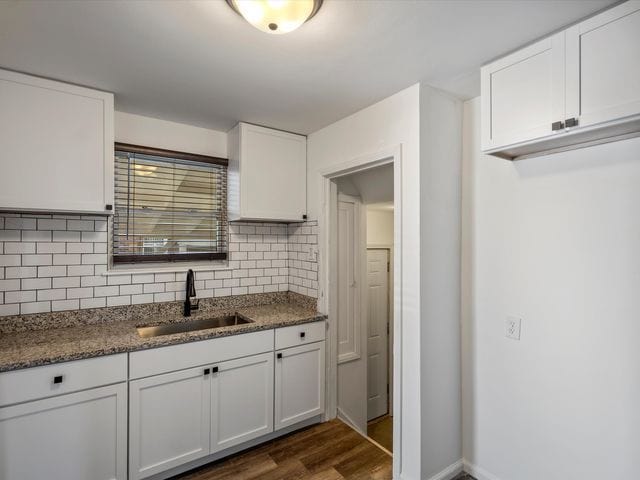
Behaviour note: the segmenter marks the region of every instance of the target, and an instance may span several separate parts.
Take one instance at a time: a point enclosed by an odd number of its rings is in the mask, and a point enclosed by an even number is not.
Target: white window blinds
[[[116,143],[115,166],[115,207],[113,223],[113,263],[163,262],[226,259],[227,245],[227,216],[226,212],[227,160],[223,159]]]

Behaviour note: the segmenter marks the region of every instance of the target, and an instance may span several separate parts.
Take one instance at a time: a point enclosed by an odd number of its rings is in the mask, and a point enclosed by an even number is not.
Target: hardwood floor
[[[298,431],[245,451],[172,478],[172,480],[369,480],[392,480],[392,457],[345,424],[338,420],[334,420]],[[453,480],[476,480],[463,473]]]
[[[392,457],[339,420],[334,420],[298,431],[254,448],[175,477],[174,480],[343,480],[390,480],[392,476]]]
[[[385,414],[385,416],[375,419],[369,422],[367,428],[367,435],[372,439],[391,452],[393,452],[393,421],[391,416]]]

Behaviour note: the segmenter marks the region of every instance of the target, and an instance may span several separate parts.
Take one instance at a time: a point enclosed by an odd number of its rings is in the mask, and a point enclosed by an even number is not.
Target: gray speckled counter
[[[190,319],[205,318],[237,313],[253,321],[245,324],[141,339],[135,328],[139,326],[186,320],[181,316],[173,314],[166,317],[150,316],[131,320],[82,325],[70,327],[22,331],[0,335],[0,372],[106,355],[152,348],[208,339],[323,320],[327,318],[311,307],[297,302],[291,302],[215,310],[207,310],[193,315]]]

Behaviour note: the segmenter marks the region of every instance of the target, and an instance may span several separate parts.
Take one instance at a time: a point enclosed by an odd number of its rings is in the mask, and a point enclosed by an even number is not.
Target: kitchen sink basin
[[[181,322],[168,323],[159,325],[138,327],[137,330],[140,337],[146,338],[201,330],[225,327],[230,326],[251,323],[252,321],[237,314],[226,316],[200,319]]]

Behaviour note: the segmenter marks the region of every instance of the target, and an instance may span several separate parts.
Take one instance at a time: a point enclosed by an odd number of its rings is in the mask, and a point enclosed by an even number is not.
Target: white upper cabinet
[[[240,123],[229,132],[228,211],[229,220],[303,221],[306,211],[306,137],[294,134],[244,123]]]
[[[578,24],[566,30],[567,58],[567,119],[575,118],[579,127],[585,127],[640,114],[640,1],[631,1]]]
[[[564,118],[564,54],[565,50],[564,32],[536,43],[482,68],[482,109],[483,121],[482,140],[483,150],[489,150],[496,147],[548,136],[554,133],[552,124],[556,121]]]
[[[510,160],[616,140],[640,133],[640,0],[631,0],[485,66],[481,69],[482,91],[482,150]]]
[[[107,205],[113,205],[113,94],[8,71],[0,70],[0,175],[0,209],[14,211],[40,211],[102,213],[112,213]]]

